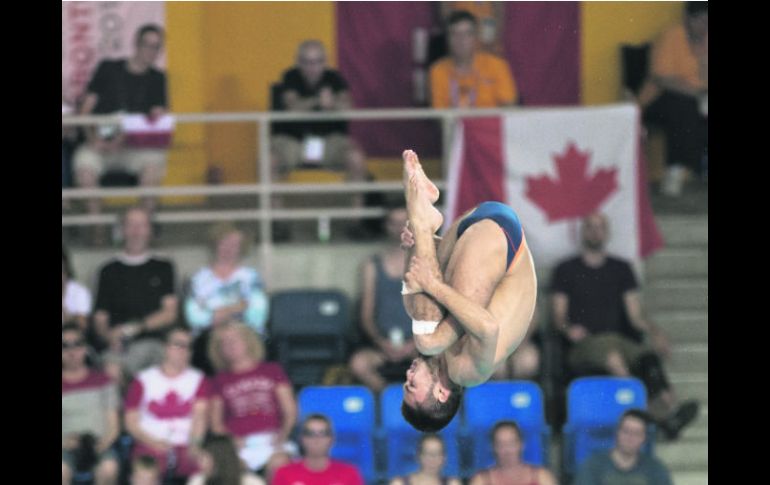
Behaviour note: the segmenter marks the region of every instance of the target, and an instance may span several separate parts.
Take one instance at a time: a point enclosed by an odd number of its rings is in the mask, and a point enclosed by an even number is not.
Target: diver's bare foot
[[[432,235],[442,226],[444,219],[442,214],[429,200],[424,185],[418,177],[414,177],[408,180],[406,189],[407,211],[410,225],[415,232],[428,229]]]
[[[424,187],[431,204],[435,204],[439,197],[440,193],[437,187],[430,180],[424,172],[424,171],[415,152],[411,150],[405,150],[402,155],[404,162],[404,181],[405,186],[411,178],[416,177]]]

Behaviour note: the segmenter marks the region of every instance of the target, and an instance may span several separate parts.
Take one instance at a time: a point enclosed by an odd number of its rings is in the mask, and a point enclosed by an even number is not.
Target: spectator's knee
[[[62,485],[68,485],[71,483],[72,477],[72,471],[70,467],[63,461],[62,462]]]
[[[626,377],[630,375],[630,373],[627,365],[621,354],[618,350],[613,349],[608,352],[605,361],[605,365],[608,371],[613,375],[622,377]]]
[[[530,379],[534,377],[538,374],[540,365],[540,354],[536,346],[529,344],[514,353],[513,378],[516,379]]]
[[[82,187],[94,187],[98,186],[99,178],[99,172],[89,167],[82,167],[77,169],[76,168],[75,177],[77,186]]]
[[[353,374],[357,376],[368,374],[373,370],[373,366],[370,357],[367,352],[363,351],[359,351],[354,354],[351,358],[349,364],[350,369]]]
[[[96,473],[99,479],[108,481],[109,483],[113,483],[117,478],[119,471],[119,466],[116,460],[111,459],[107,459],[102,461],[97,468]]]

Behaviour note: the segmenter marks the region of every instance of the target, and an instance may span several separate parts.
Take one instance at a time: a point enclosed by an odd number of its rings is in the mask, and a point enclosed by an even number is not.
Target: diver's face
[[[406,380],[404,386],[404,400],[410,407],[418,407],[427,400],[429,396],[433,393],[434,385],[438,379],[437,370],[437,366],[432,359],[430,361],[418,356],[414,360],[411,366],[406,373]]]

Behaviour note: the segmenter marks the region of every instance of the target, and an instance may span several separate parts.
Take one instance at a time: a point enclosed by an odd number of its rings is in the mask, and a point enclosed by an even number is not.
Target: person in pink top
[[[290,461],[291,455],[297,454],[297,446],[288,439],[296,422],[297,406],[292,385],[280,364],[271,362],[264,362],[265,351],[263,342],[253,330],[243,323],[231,321],[215,328],[209,343],[209,358],[217,372],[213,380],[213,390],[211,404],[211,425],[213,433],[229,433],[235,437],[239,455],[252,471],[263,471],[268,483],[275,469]]]
[[[364,485],[364,481],[360,472],[355,466],[330,458],[330,451],[334,440],[331,422],[326,416],[319,414],[312,414],[306,417],[301,427],[301,440],[303,452],[303,459],[279,468],[275,473],[271,485],[294,485],[300,483],[306,485]]]
[[[125,401],[125,426],[136,442],[133,452],[134,456],[148,455],[155,458],[162,473],[186,478],[197,470],[197,455],[206,432],[210,384],[201,371],[190,367],[190,351],[192,338],[189,329],[183,326],[175,326],[167,334],[164,359],[161,365],[148,368],[140,372],[130,384]]]

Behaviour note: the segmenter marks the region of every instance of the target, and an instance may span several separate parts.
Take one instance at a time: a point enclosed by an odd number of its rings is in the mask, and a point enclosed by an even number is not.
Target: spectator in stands
[[[118,458],[112,447],[119,434],[118,396],[116,387],[107,375],[97,370],[89,368],[86,362],[87,348],[83,330],[76,323],[69,323],[62,326],[62,484],[70,484],[75,473],[93,471],[96,485],[116,484],[119,471]]]
[[[705,154],[708,141],[708,2],[692,2],[685,3],[684,21],[668,29],[654,43],[651,55],[649,78],[638,96],[645,122],[662,128],[666,136],[666,163],[668,167],[661,189],[665,195],[678,196],[681,192],[686,170],[699,175],[702,169],[701,162]]]
[[[128,208],[122,218],[122,228],[125,241],[123,252],[104,265],[99,272],[94,317],[94,327],[97,334],[108,347],[105,357],[107,372],[122,383],[124,370],[131,375],[146,367],[160,363],[164,353],[164,334],[167,328],[176,322],[178,301],[175,292],[175,270],[172,262],[152,255],[148,247],[152,234],[151,216],[147,210],[139,207]]]
[[[135,441],[133,453],[134,457],[145,455],[154,457],[164,475],[187,477],[197,471],[197,453],[207,430],[207,418],[210,384],[201,371],[189,367],[192,337],[187,327],[176,325],[167,332],[164,360],[160,365],[151,367],[139,373],[131,383],[125,399],[125,427]]]
[[[458,11],[467,11],[477,18],[479,30],[478,35],[480,48],[494,55],[501,56],[504,54],[503,45],[503,30],[505,23],[505,6],[504,2],[494,1],[467,1],[449,2],[445,1],[440,3],[440,12],[442,21],[446,24],[451,16],[452,13]]]
[[[293,485],[297,483],[304,483],[308,485],[363,485],[364,481],[359,471],[355,466],[330,458],[330,451],[334,440],[332,424],[326,416],[319,414],[311,414],[305,418],[301,426],[301,439],[303,455],[302,460],[285,465],[277,470],[271,485]]]
[[[697,416],[698,404],[693,401],[686,402],[677,408],[675,396],[662,366],[661,357],[670,355],[670,344],[665,334],[643,315],[638,285],[630,264],[607,253],[608,221],[603,215],[594,212],[583,220],[581,253],[558,264],[551,279],[552,311],[555,327],[564,337],[569,350],[567,362],[570,369],[575,375],[608,373],[617,376],[636,376],[644,382],[647,388],[651,412],[668,438],[675,439],[683,428]],[[644,335],[650,340],[648,344],[641,343]]]
[[[491,439],[496,461],[496,467],[476,473],[471,479],[470,485],[494,485],[498,484],[515,485],[535,484],[544,485],[558,484],[555,477],[548,469],[524,463],[521,458],[524,443],[521,431],[515,421],[500,421],[493,428],[491,432]]]
[[[390,485],[432,485],[438,483],[444,485],[461,485],[460,479],[454,477],[448,478],[441,474],[443,468],[446,460],[446,456],[444,442],[440,435],[432,433],[427,433],[421,435],[418,445],[417,453],[420,467],[419,470],[405,477],[397,477],[390,481]]]
[[[297,451],[296,445],[288,439],[296,422],[297,406],[292,385],[279,363],[264,362],[265,351],[264,345],[257,334],[245,324],[231,321],[217,327],[213,332],[210,342],[210,359],[218,373],[214,378],[211,405],[211,426],[213,432],[224,434],[229,433],[235,437],[239,455],[252,471],[263,470],[268,483],[277,468],[288,462]]]
[[[136,458],[132,461],[132,470],[130,482],[131,485],[161,485],[161,473],[156,460],[151,456],[143,455]]]
[[[92,297],[88,288],[76,281],[75,276],[66,247],[62,244],[62,324],[72,321],[76,322],[85,333],[87,331],[88,321],[92,307]]]
[[[271,146],[274,159],[273,168],[273,179],[280,179],[290,170],[304,164],[308,164],[336,170],[345,170],[349,180],[364,181],[367,175],[364,160],[352,153],[352,144],[348,134],[348,124],[344,121],[310,121],[295,123],[279,123],[275,126]],[[280,100],[283,110],[294,112],[330,112],[350,109],[352,104],[347,82],[338,71],[328,68],[325,48],[319,40],[306,40],[300,44],[297,53],[296,66],[284,72],[280,87]]]
[[[231,223],[221,223],[212,227],[210,235],[213,258],[211,265],[200,269],[191,279],[190,291],[185,301],[185,314],[187,322],[191,327],[195,336],[193,364],[208,375],[213,375],[213,369],[208,359],[208,342],[211,329],[233,319],[243,321],[259,335],[264,336],[266,332],[265,324],[268,316],[268,299],[261,276],[256,269],[243,264],[242,260],[246,254],[248,241],[243,232]]]
[[[122,112],[147,114],[150,118],[158,118],[168,109],[165,73],[154,67],[163,46],[163,30],[160,26],[148,24],[139,28],[136,34],[134,55],[128,59],[105,60],[98,65],[87,89],[79,114],[108,114]],[[79,147],[74,156],[75,178],[78,186],[87,188],[96,187],[102,174],[115,168],[135,174],[142,186],[159,185],[165,172],[166,157],[165,150],[156,148],[131,147],[126,144],[125,135],[115,126],[101,125],[95,128],[86,130],[87,142]],[[101,211],[101,199],[89,199],[88,212],[93,215]],[[143,203],[147,209],[152,210],[155,204],[155,198],[146,198]],[[99,234],[97,240],[107,235]]]
[[[489,108],[511,106],[518,102],[518,94],[515,82],[507,62],[503,59],[487,52],[479,51],[477,47],[478,25],[476,17],[466,11],[455,11],[449,17],[447,23],[449,56],[435,62],[430,69],[430,81],[431,105],[435,108],[465,108],[470,107]]]
[[[265,483],[261,478],[245,470],[236,449],[231,437],[227,435],[208,435],[202,450],[199,454],[199,464],[200,472],[190,477],[186,485],[205,485],[213,483],[239,485],[264,485]]]
[[[588,485],[618,483],[642,483],[660,485],[672,485],[669,472],[663,463],[655,457],[642,452],[642,447],[647,437],[647,425],[649,421],[647,414],[638,410],[632,409],[624,412],[620,419],[616,434],[616,444],[611,450],[595,452],[590,458],[579,467],[574,485]]]
[[[404,309],[401,293],[402,279],[405,269],[405,259],[400,244],[400,233],[407,221],[407,212],[403,204],[389,209],[385,222],[385,229],[390,243],[388,247],[364,262],[362,269],[362,293],[360,318],[363,333],[372,346],[359,350],[352,355],[349,366],[353,375],[375,393],[381,392],[389,382],[401,381],[406,371],[417,354],[416,347],[412,336],[411,319]]]

